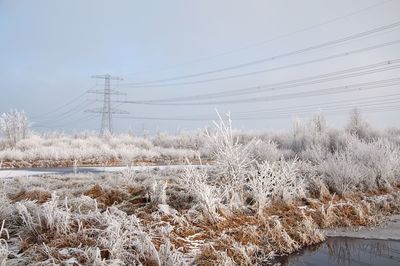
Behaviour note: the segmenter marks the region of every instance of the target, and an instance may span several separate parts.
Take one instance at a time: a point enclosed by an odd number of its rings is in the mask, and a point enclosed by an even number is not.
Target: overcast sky
[[[336,40],[400,21],[400,0],[385,1],[381,0],[275,0],[245,1],[233,0],[171,1],[101,0],[0,0],[0,113],[13,108],[25,110],[38,130],[99,130],[101,117],[94,117],[82,110],[101,107],[101,96],[83,93],[91,88],[103,89],[103,81],[92,79],[92,75],[109,73],[123,78],[123,81],[113,83],[113,88],[128,93],[125,97],[118,96],[116,100],[150,100],[212,93],[283,82],[369,65],[388,60],[400,59],[400,45],[396,44],[290,68],[285,66],[345,53],[394,41],[400,39],[400,26],[391,29],[339,44],[279,58],[280,55]],[[375,107],[379,110],[397,103],[384,103],[399,90],[399,85],[327,95],[245,103],[182,106],[172,105],[162,106],[114,103],[120,108],[130,112],[130,116],[141,117],[182,118],[195,121],[171,121],[114,119],[116,131],[133,131],[141,134],[143,128],[152,132],[202,128],[211,122],[195,120],[215,117],[215,108],[222,113],[229,111],[233,114],[234,126],[238,128],[263,130],[288,128],[295,117],[302,117],[301,113],[282,111],[299,106],[309,106],[310,110],[326,114],[327,119],[333,126],[343,126],[348,116],[334,108],[327,112],[322,109],[331,102],[351,103],[366,100],[359,109]],[[399,77],[399,69],[379,72],[310,85],[289,88],[281,92],[271,91],[214,100],[239,100],[328,88]],[[260,63],[196,77],[175,80],[161,84],[203,81],[197,84],[150,87],[135,87],[127,84],[165,79],[227,68],[275,56],[279,57]],[[400,126],[398,110],[383,112],[366,111],[364,115],[371,123],[379,127]],[[278,67],[285,68],[259,74],[204,83],[205,80],[269,69]],[[260,109],[278,110],[262,117]],[[244,119],[235,121],[235,114]]]

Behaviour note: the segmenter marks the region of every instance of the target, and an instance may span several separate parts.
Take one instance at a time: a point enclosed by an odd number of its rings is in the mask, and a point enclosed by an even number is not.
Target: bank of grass
[[[121,174],[108,174],[103,176],[87,175],[32,177],[28,179],[13,179],[3,183],[1,218],[4,222],[0,259],[12,264],[35,263],[42,265],[54,263],[68,265],[113,265],[117,264],[172,265],[218,265],[222,264],[241,265],[261,264],[276,256],[291,253],[305,246],[321,242],[325,239],[321,229],[352,226],[366,226],[375,225],[388,215],[400,212],[400,191],[398,187],[387,190],[379,190],[366,193],[353,193],[343,196],[327,193],[317,199],[308,196],[288,202],[274,200],[259,212],[258,207],[251,203],[241,208],[232,209],[222,205],[218,207],[213,217],[203,209],[195,198],[182,187],[176,177],[182,173],[178,171],[141,174],[137,173],[135,180],[128,180]]]

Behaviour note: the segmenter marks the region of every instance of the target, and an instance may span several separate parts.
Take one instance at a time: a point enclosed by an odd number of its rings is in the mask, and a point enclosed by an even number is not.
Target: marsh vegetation
[[[213,127],[201,132],[173,135],[161,134],[147,139],[130,135],[110,136],[101,138],[88,134],[69,136],[64,134],[42,135],[32,133],[16,143],[3,141],[0,156],[4,167],[16,166],[37,161],[73,161],[71,167],[89,158],[106,165],[109,159],[128,166],[119,173],[50,175],[2,179],[0,191],[0,216],[1,226],[0,262],[12,264],[115,265],[251,265],[264,263],[277,256],[291,253],[304,247],[322,242],[326,238],[320,229],[350,226],[365,226],[378,224],[385,216],[400,212],[400,129],[376,130],[363,120],[359,113],[354,113],[345,129],[330,128],[321,115],[305,122],[295,122],[289,132],[247,133],[233,130],[230,118],[221,118]],[[145,161],[155,163],[155,159],[186,162],[182,167],[165,170],[134,171],[130,165]]]

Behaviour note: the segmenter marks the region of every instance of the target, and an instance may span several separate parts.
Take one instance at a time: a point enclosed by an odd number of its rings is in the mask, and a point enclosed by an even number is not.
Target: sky
[[[367,66],[400,58],[399,48],[400,26],[341,42],[333,41],[395,23],[400,21],[400,0],[335,0],[259,0],[240,1],[236,0],[169,1],[103,0],[0,0],[0,113],[12,109],[24,110],[37,131],[60,130],[71,132],[85,130],[100,130],[101,116],[83,111],[102,107],[102,94],[85,93],[89,90],[103,90],[105,80],[93,79],[93,75],[110,74],[124,79],[112,82],[111,87],[127,95],[112,95],[113,107],[128,111],[129,115],[114,115],[113,124],[116,132],[152,133],[160,131],[172,132],[204,128],[217,118],[216,109],[222,114],[231,112],[234,127],[246,130],[277,130],[289,128],[294,119],[307,119],[317,113],[324,114],[331,126],[344,126],[348,118],[348,109],[357,106],[365,118],[376,127],[400,126],[398,102],[399,85],[379,86],[367,89],[350,90],[354,85],[398,78],[400,70],[395,68],[327,81],[228,97],[226,92],[252,87],[286,83],[315,76]],[[206,101],[175,102],[171,105],[154,105],[122,102],[127,101],[146,101],[217,93],[222,92],[225,97],[209,96]],[[307,96],[307,91],[326,90],[342,87],[342,92]],[[317,46],[331,42],[332,45]],[[293,96],[299,93],[306,96]]]

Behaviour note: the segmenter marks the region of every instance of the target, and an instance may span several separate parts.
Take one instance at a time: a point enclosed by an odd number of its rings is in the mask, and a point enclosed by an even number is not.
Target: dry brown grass
[[[98,204],[99,202],[99,207],[104,208],[111,206],[114,204],[118,204],[123,202],[126,198],[127,197],[127,193],[117,188],[109,190],[105,190],[98,184],[96,184],[83,195],[85,195],[97,200]]]
[[[365,226],[377,223],[382,215],[399,212],[400,189],[396,188],[389,191],[380,190],[365,194],[357,193],[345,196],[340,196],[324,194],[317,198],[304,198],[290,203],[275,201],[259,213],[255,206],[249,205],[245,208],[226,212],[219,210],[220,219],[212,221],[202,214],[200,209],[193,209],[194,204],[176,184],[171,184],[167,191],[170,212],[161,211],[160,206],[148,199],[148,188],[143,184],[129,185],[100,185],[97,179],[87,183],[79,179],[47,178],[47,182],[70,182],[91,188],[81,193],[97,201],[101,216],[111,206],[131,215],[138,217],[143,230],[149,235],[155,248],[159,251],[167,237],[176,250],[193,257],[196,265],[249,265],[260,264],[274,254],[277,255],[291,253],[305,246],[315,244],[325,240],[319,229],[348,226]],[[73,258],[83,265],[89,261],[80,250],[99,247],[101,259],[111,259],[111,251],[99,245],[98,238],[105,225],[83,215],[79,220],[71,220],[68,233],[61,233],[49,228],[46,224],[36,226],[32,232],[25,228],[19,233],[21,253],[35,261],[51,259],[60,262]],[[22,190],[11,198],[15,202],[29,200],[34,200],[38,206],[49,203],[51,195],[45,190],[36,189],[31,191]],[[156,265],[154,260],[141,259],[143,265]],[[71,195],[79,196],[68,186],[69,193],[63,192],[66,196]],[[160,228],[171,228],[167,234],[160,232]],[[81,208],[74,207],[70,210],[76,214]],[[45,251],[43,244],[47,247]]]
[[[12,200],[15,202],[26,200],[37,201],[35,202],[42,203],[47,202],[50,198],[51,197],[51,193],[47,191],[37,190],[29,190],[31,191],[24,190],[19,191],[16,195],[12,197]]]
[[[258,251],[257,256],[261,256],[261,252],[265,257],[270,251],[279,254],[283,254],[290,253],[302,247],[318,243],[323,241],[324,237],[322,233],[319,229],[336,227],[355,226],[367,226],[377,224],[382,216],[382,211],[379,205],[370,203],[364,200],[362,195],[356,194],[346,197],[331,196],[322,200],[312,199],[306,199],[290,204],[279,202],[275,202],[269,207],[265,209],[262,217],[247,214],[245,215],[235,214],[231,217],[225,217],[225,220],[214,225],[210,224],[202,228],[208,234],[202,234],[206,243],[213,243],[201,250],[201,254],[196,258],[201,265],[206,265],[213,260],[221,260],[221,255],[224,251],[235,263],[244,264],[243,259],[232,246],[233,241],[245,246],[246,245],[253,244],[261,248],[262,252]],[[396,209],[396,205],[393,201],[392,204],[385,205],[389,209]],[[230,241],[220,237],[221,235],[225,236],[229,236]],[[391,191],[395,196],[397,192]],[[384,195],[382,190],[379,195]]]

